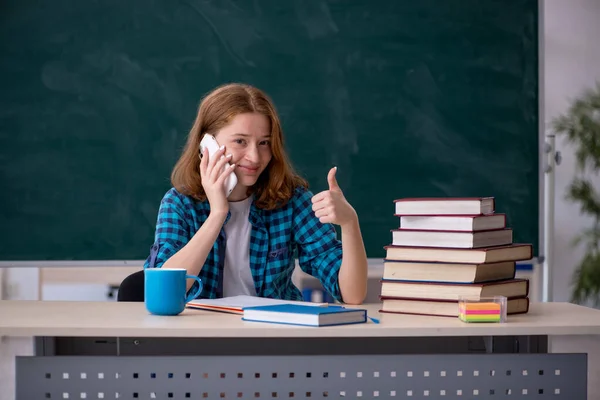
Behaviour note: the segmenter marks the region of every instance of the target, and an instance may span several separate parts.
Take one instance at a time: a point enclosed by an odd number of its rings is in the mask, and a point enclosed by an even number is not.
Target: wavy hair
[[[245,113],[259,113],[266,116],[270,123],[272,157],[266,169],[262,172],[254,186],[249,189],[248,194],[254,194],[256,207],[263,209],[270,210],[286,204],[291,198],[297,187],[308,187],[307,182],[294,172],[293,168],[285,151],[283,134],[280,121],[275,108],[270,98],[262,91],[250,85],[237,83],[232,83],[218,87],[204,97],[199,106],[196,118],[187,139],[184,149],[171,174],[171,184],[182,194],[190,196],[200,201],[206,201],[206,196],[202,184],[199,170],[200,160],[198,151],[200,142],[204,134],[209,133],[214,135],[220,130],[229,124],[235,116]]]

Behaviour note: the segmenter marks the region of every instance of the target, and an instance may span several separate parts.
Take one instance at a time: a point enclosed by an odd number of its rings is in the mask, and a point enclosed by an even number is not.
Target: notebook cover
[[[251,322],[264,323],[268,323],[284,325],[300,326],[307,327],[323,327],[340,326],[345,325],[362,324],[367,322],[366,317],[364,320],[351,322],[334,323],[321,325],[310,324],[298,323],[286,322],[272,321],[268,321],[251,319],[247,319],[242,316],[242,321]]]
[[[318,303],[299,301],[274,299],[245,295],[238,295],[215,299],[195,299],[186,304],[186,308],[199,309],[209,311],[213,311],[237,314],[242,314],[244,308],[281,304],[307,304],[312,307],[320,307],[327,306],[329,303]]]
[[[296,314],[325,315],[323,314],[342,314],[350,312],[358,312],[362,313],[362,318],[360,321],[342,322],[336,322],[323,324],[319,323],[315,324],[309,323],[311,324],[297,322],[277,321],[270,321],[255,319],[249,319],[242,317],[242,321],[254,322],[273,323],[277,324],[292,325],[316,327],[331,326],[357,324],[367,322],[367,309],[348,309],[341,306],[315,307],[291,304],[289,305],[283,304],[281,305],[276,305],[249,307],[244,309],[246,310],[250,309],[260,311],[277,312],[281,313]]]
[[[266,311],[287,313],[319,315],[325,314],[342,313],[362,311],[367,312],[363,309],[351,309],[338,306],[319,307],[291,304],[282,304],[278,305],[257,306],[251,307],[245,307],[244,310],[249,310]]]

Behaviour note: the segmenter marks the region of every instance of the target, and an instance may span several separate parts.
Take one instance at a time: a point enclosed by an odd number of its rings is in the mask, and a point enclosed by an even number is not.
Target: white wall
[[[546,123],[567,109],[570,99],[579,95],[585,88],[593,86],[596,80],[600,80],[600,0],[544,0],[544,33],[543,44],[545,82],[543,87],[544,95],[544,104],[543,115]],[[580,216],[578,206],[565,200],[566,189],[575,173],[574,151],[561,137],[557,142],[557,149],[562,153],[562,163],[556,168],[555,181],[554,283],[553,288],[553,301],[569,301],[571,294],[571,279],[577,263],[584,253],[582,248],[573,249],[570,244],[573,237],[592,222],[589,217]],[[595,177],[596,188],[600,189],[600,178]]]

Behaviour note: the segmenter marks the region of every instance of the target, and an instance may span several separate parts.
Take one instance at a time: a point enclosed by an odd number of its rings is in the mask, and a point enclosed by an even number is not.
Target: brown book
[[[382,297],[382,308],[379,312],[389,313],[441,316],[458,317],[459,312],[458,301],[422,300],[398,298],[388,298]],[[529,306],[530,302],[528,297],[523,297],[519,298],[507,299],[507,315],[521,314],[529,312]]]
[[[527,296],[529,291],[529,280],[525,279],[512,279],[510,280],[467,284],[461,283],[439,282],[402,281],[386,280],[382,280],[381,289],[381,297],[397,297],[417,299],[442,300],[453,300],[458,301],[460,296],[467,296],[475,298],[498,296],[504,296],[508,298],[523,297]]]
[[[506,228],[506,214],[491,214],[489,215],[438,215],[434,216],[426,215],[398,215],[400,228],[404,229],[423,230],[446,231],[466,231],[470,232],[492,230]]]
[[[405,229],[398,229],[392,230],[392,245],[403,246],[442,247],[459,248],[478,248],[512,244],[513,232],[511,228],[500,229],[474,232],[450,231],[436,231]]]
[[[485,248],[467,249],[436,247],[400,246],[390,245],[385,247],[387,260],[405,260],[431,262],[444,262],[473,263],[477,264],[484,263],[490,263],[504,261],[517,261],[530,260],[533,256],[533,246],[530,244],[515,243],[510,245]]]
[[[400,215],[467,215],[490,214],[495,212],[495,201],[493,197],[473,197],[469,198],[447,197],[434,197],[432,198],[404,198],[394,200],[395,206],[395,214]]]
[[[516,271],[516,262],[512,261],[493,263],[476,264],[462,263],[450,263],[407,261],[384,260],[383,280],[421,281],[447,282],[464,283],[477,283],[490,281],[514,279]]]

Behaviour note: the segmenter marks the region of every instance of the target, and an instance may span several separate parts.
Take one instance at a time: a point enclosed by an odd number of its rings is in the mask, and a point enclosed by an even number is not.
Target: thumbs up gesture
[[[343,226],[351,223],[357,220],[357,216],[355,211],[345,198],[342,191],[337,182],[336,177],[337,167],[333,167],[329,172],[327,177],[329,188],[330,189],[319,193],[312,197],[312,209],[321,223],[331,223]]]

